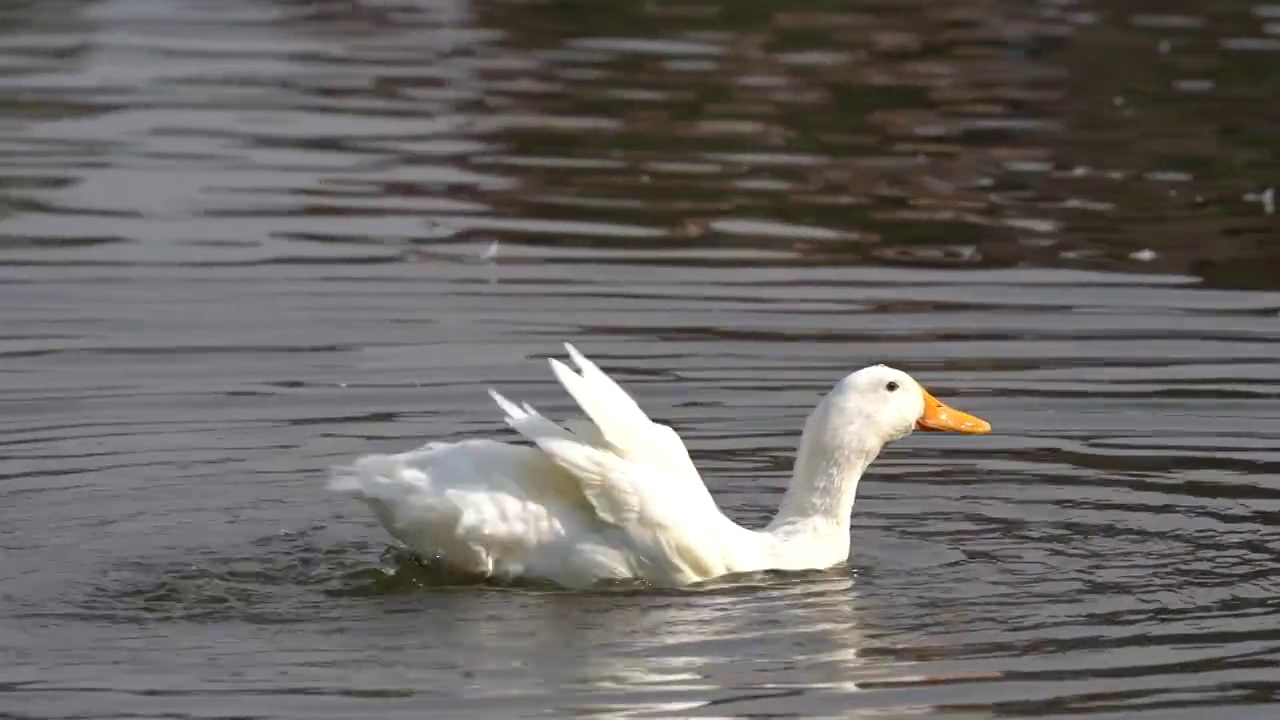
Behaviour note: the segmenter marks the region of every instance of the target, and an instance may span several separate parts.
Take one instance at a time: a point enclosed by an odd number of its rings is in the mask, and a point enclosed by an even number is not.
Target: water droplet
[[[1275,192],[1274,188],[1268,188],[1263,191],[1256,193],[1245,193],[1242,197],[1243,201],[1252,203],[1257,202],[1262,204],[1264,214],[1271,215],[1275,213]]]

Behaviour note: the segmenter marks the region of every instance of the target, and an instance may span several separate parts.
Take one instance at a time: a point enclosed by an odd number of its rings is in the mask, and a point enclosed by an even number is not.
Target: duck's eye
[[[886,388],[887,391],[892,392],[896,391],[900,387],[896,381],[891,381],[887,383]]]

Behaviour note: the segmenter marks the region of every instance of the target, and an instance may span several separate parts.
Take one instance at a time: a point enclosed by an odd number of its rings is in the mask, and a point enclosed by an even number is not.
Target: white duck
[[[977,434],[989,432],[990,423],[943,405],[904,372],[878,364],[845,376],[818,405],[805,424],[789,488],[773,521],[763,530],[746,529],[729,519],[717,508],[676,431],[650,420],[626,392],[570,345],[565,345],[577,371],[551,358],[552,371],[590,420],[564,427],[489,390],[511,427],[534,444],[531,448],[485,439],[430,444],[409,453],[361,456],[352,466],[336,468],[329,488],[365,501],[389,533],[422,556],[461,571],[504,579],[535,578],[581,588],[605,579],[637,579],[664,586],[684,585],[731,573],[827,568],[847,560],[850,544],[850,516],[859,479],[886,443],[921,429]]]

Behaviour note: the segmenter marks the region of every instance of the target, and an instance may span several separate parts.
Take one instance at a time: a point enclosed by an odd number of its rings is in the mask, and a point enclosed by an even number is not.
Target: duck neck
[[[768,529],[786,534],[797,532],[831,532],[847,540],[858,483],[865,470],[877,456],[883,443],[868,438],[854,428],[836,428],[828,419],[824,408],[820,407],[810,418],[801,437],[791,483],[778,511]]]

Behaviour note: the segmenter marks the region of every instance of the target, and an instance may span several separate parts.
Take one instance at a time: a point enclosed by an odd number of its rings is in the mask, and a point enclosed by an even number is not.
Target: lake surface
[[[1072,0],[563,2],[474,0],[44,0],[0,3],[0,716],[19,718],[951,717],[1276,718],[1280,703],[1280,225],[1264,191],[1280,182],[1280,4]],[[740,523],[762,525],[782,496],[801,422],[822,392],[849,370],[883,361],[912,372],[940,397],[995,424],[989,437],[914,436],[890,447],[861,486],[848,567],[672,591],[564,592],[445,583],[399,556],[366,510],[322,490],[329,467],[364,452],[407,450],[426,440],[509,434],[484,391],[491,385],[557,416],[570,409],[542,361],[568,339],[614,374],[653,416],[679,429],[720,505]]]

